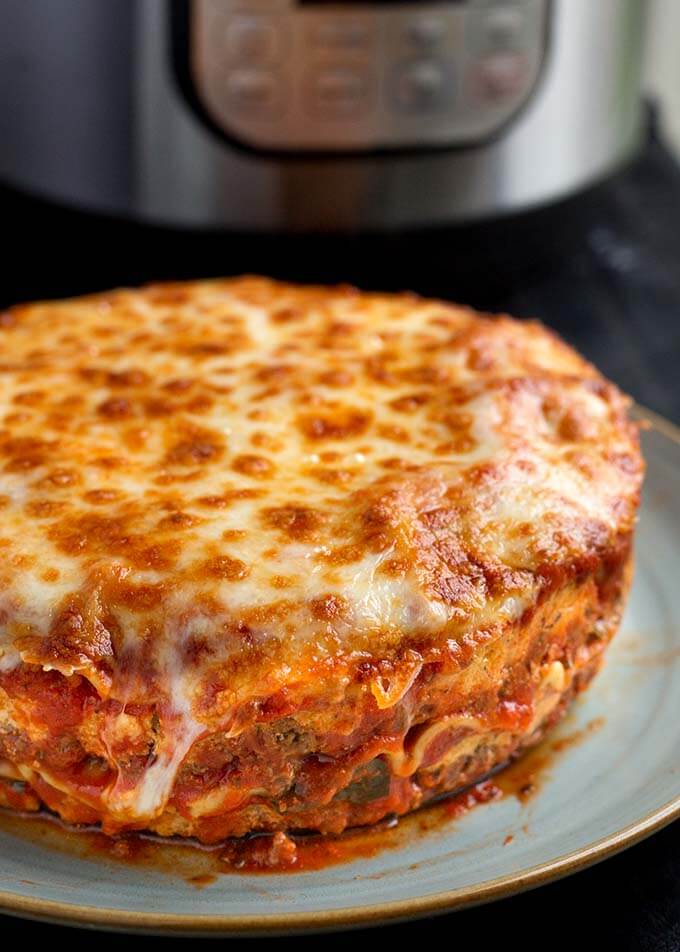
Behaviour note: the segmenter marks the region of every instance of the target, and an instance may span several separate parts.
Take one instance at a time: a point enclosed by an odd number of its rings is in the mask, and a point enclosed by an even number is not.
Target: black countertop
[[[540,318],[563,335],[639,401],[680,424],[680,169],[653,133],[640,158],[610,181],[550,210],[484,226],[386,237],[328,237],[276,239],[163,231],[56,209],[34,200],[0,190],[6,261],[0,281],[0,307],[21,300],[65,295],[154,280],[260,271],[292,280],[354,283],[363,288],[407,289],[466,302],[484,309]],[[617,950],[680,951],[680,821],[615,858],[560,882],[483,908],[370,932],[272,940],[279,947],[310,948],[317,943],[333,946],[360,939],[476,944],[482,948],[498,943],[540,949],[565,943],[586,948],[602,943]],[[92,942],[92,934],[0,917],[0,936],[8,945],[50,938]],[[96,942],[122,941],[102,934]],[[145,944],[168,940],[142,939]]]

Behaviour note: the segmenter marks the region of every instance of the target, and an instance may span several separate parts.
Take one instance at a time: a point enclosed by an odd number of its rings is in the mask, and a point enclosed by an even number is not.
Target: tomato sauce
[[[44,846],[81,857],[145,867],[182,879],[195,888],[206,888],[224,874],[282,874],[314,871],[360,859],[369,859],[384,851],[407,847],[415,838],[437,832],[457,822],[476,806],[514,795],[523,805],[538,794],[554,759],[602,727],[603,719],[598,717],[582,729],[543,743],[489,778],[451,796],[446,797],[404,817],[388,819],[369,827],[350,829],[339,835],[304,835],[268,834],[228,840],[213,846],[205,846],[193,840],[165,839],[142,833],[129,833],[114,837],[104,835],[98,828],[69,826],[47,811],[31,814],[0,810],[0,830]],[[515,837],[508,833],[501,845],[509,845]]]

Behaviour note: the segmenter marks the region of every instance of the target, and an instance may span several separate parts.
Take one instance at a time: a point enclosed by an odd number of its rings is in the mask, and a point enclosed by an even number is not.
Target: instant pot
[[[350,230],[441,225],[517,212],[552,202],[602,178],[622,164],[635,148],[640,132],[640,68],[645,0],[373,0],[115,0],[3,0],[0,12],[0,179],[10,186],[66,204],[158,224],[237,230]]]

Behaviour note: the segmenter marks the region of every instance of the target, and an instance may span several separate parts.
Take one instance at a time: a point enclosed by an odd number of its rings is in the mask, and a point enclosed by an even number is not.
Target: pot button
[[[310,85],[311,103],[314,111],[329,119],[338,118],[353,117],[365,111],[368,103],[369,93],[369,83],[368,74],[361,70],[337,67],[323,69],[312,76]]]
[[[276,111],[280,103],[280,97],[279,92],[281,84],[275,73],[263,70],[249,69],[240,69],[232,72],[227,78],[227,92],[231,104],[236,111],[253,114],[269,115]]]
[[[276,58],[279,52],[278,33],[273,24],[266,17],[250,16],[232,16],[227,31],[227,48],[230,59],[250,64],[266,62]]]
[[[472,78],[473,86],[477,97],[489,102],[499,101],[520,95],[526,87],[529,70],[527,57],[518,53],[498,53],[481,59],[473,68]]]
[[[442,18],[433,16],[428,16],[413,20],[406,28],[405,36],[413,45],[425,50],[429,50],[435,48],[444,40],[447,30],[447,24]]]
[[[445,65],[435,60],[422,60],[400,67],[397,72],[395,80],[395,95],[397,106],[404,112],[428,112],[435,111],[445,106],[452,98],[452,77]]]
[[[522,10],[505,8],[499,8],[488,13],[486,18],[485,31],[489,45],[498,48],[514,47],[522,44],[526,17]]]
[[[474,26],[474,45],[477,50],[490,52],[496,50],[514,50],[522,48],[525,44],[527,19],[523,10],[509,7],[498,7],[485,12],[479,21]]]

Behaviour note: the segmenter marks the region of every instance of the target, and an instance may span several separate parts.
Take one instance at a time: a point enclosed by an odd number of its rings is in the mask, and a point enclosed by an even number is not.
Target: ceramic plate
[[[375,855],[317,871],[283,875],[222,875],[199,890],[183,878],[157,868],[122,864],[88,854],[55,850],[38,839],[0,828],[0,910],[33,917],[141,931],[230,934],[328,928],[411,917],[491,900],[570,873],[628,846],[680,815],[680,734],[677,699],[680,694],[680,627],[675,623],[680,596],[676,569],[680,562],[680,431],[652,416],[653,428],[642,436],[648,472],[637,546],[637,572],[625,622],[610,651],[605,669],[560,729],[564,750],[549,763],[537,794],[524,805],[511,796],[479,806],[462,817],[430,827]]]

